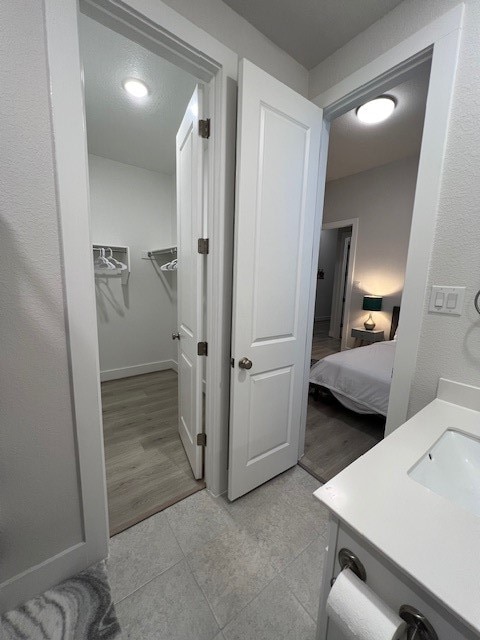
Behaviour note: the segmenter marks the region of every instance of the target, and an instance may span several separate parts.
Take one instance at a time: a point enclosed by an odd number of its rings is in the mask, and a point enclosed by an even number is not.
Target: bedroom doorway
[[[344,329],[348,324],[348,314],[352,289],[353,267],[356,245],[358,220],[345,220],[324,224],[322,228],[317,274],[316,296],[311,359],[311,364],[328,355],[338,352],[345,348],[345,333]]]
[[[430,72],[430,60],[415,68],[404,81],[388,90],[396,106],[390,118],[371,127],[359,121],[356,107],[332,121],[329,141],[326,184],[317,276],[317,285],[304,451],[299,464],[322,482],[326,482],[384,438],[395,352],[395,336],[404,283]]]

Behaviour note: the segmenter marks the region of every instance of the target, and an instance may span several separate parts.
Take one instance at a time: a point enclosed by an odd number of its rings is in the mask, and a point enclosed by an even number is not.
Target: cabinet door
[[[326,570],[331,572],[329,576],[325,576],[324,587],[333,575],[338,575],[340,568],[338,561],[338,552],[341,548],[346,547],[356,554],[366,568],[368,586],[384,600],[397,613],[401,605],[406,604],[412,605],[422,612],[430,622],[438,635],[439,640],[479,640],[477,636],[467,629],[458,620],[411,580],[352,532],[340,525],[336,538],[335,563],[330,555],[330,562],[326,562]],[[327,619],[327,624],[322,625],[322,620],[325,616],[325,611],[322,606],[319,616],[319,631],[318,640],[346,640],[331,621]],[[334,547],[330,545],[330,554]]]

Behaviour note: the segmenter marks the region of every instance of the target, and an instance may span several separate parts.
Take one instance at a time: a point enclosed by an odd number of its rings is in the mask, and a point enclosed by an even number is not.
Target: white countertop
[[[480,389],[441,380],[439,387],[439,397],[376,446],[315,492],[315,496],[345,523],[440,601],[443,605],[476,632],[480,632],[480,518],[441,496],[434,493],[408,476],[408,471],[449,427],[480,437]]]

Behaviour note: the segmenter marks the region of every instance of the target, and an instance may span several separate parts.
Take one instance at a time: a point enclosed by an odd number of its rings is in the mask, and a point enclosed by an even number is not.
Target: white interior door
[[[307,316],[312,272],[314,224],[316,205],[322,112],[318,107],[247,61],[243,59],[240,65],[235,235],[232,353],[234,360],[231,387],[230,450],[228,497],[233,500],[297,463],[307,330]]]
[[[198,122],[202,115],[203,96],[202,87],[197,86],[189,103],[176,137],[177,227],[177,255],[178,259],[177,276],[178,346],[179,414],[178,430],[195,478],[201,478],[203,474],[203,448],[197,442],[197,435],[202,432],[202,375],[201,356],[196,355],[198,342],[203,340],[203,276],[205,256],[198,254],[198,239],[202,237],[203,217],[203,139],[199,136]]]

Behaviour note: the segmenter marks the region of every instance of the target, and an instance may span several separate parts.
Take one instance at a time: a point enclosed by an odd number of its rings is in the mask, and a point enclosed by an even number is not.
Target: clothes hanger
[[[160,269],[163,271],[176,271],[177,269],[177,259],[172,260],[172,261],[161,266]]]
[[[104,248],[100,248],[100,254],[94,263],[95,268],[99,270],[108,269],[106,270],[116,269],[115,265],[112,264],[105,256],[105,250]]]
[[[127,269],[127,265],[118,260],[113,257],[113,251],[109,246],[106,250],[110,252],[110,254],[108,257],[108,261],[115,266],[114,267],[114,268],[118,268],[122,270],[123,270]]]

